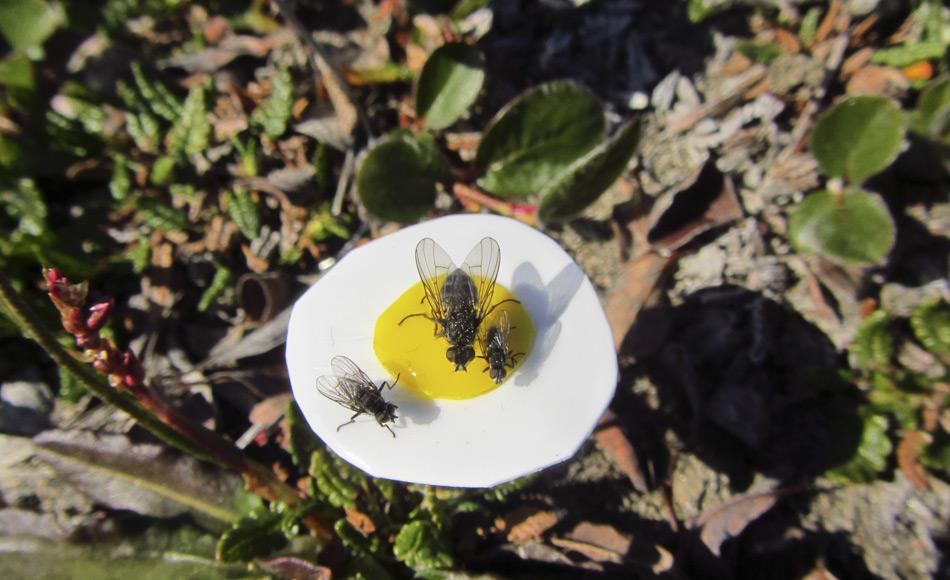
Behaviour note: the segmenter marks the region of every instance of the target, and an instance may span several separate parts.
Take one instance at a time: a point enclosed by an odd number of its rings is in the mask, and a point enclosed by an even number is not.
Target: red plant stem
[[[456,182],[453,186],[453,193],[466,208],[472,211],[480,205],[487,207],[495,212],[508,217],[513,217],[532,226],[537,225],[537,207],[529,205],[502,201],[487,195],[478,189],[463,183]]]

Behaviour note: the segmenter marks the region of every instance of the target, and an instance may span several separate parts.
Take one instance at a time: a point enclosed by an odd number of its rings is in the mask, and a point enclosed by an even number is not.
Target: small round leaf
[[[571,164],[602,142],[605,134],[605,120],[602,106],[598,98],[580,84],[572,81],[556,81],[535,87],[519,95],[498,112],[484,134],[477,150],[476,164],[486,170],[484,176],[478,182],[481,187],[500,197],[522,199],[540,192],[546,184],[554,180]]]
[[[874,95],[865,95],[845,99],[829,109],[817,122],[811,140],[812,153],[829,177],[842,177],[852,184],[858,184],[887,167],[897,157],[904,135],[904,118],[898,105],[890,99]]]
[[[819,254],[843,263],[867,264],[880,262],[892,248],[895,238],[895,226],[887,207],[877,196],[862,190],[850,189],[838,196],[828,191],[818,191],[808,196],[796,209],[789,220],[789,238],[800,251]]]
[[[418,116],[424,118],[426,127],[437,130],[450,126],[475,102],[484,80],[483,61],[480,52],[475,48],[462,43],[450,43],[437,48],[427,60],[422,70],[416,89],[416,112]]]
[[[617,132],[612,138],[590,152],[571,166],[542,190],[539,216],[546,220],[566,218],[579,212],[592,203],[623,173],[639,142],[640,132],[637,121],[631,121]]]
[[[367,210],[380,218],[407,223],[420,217],[433,205],[436,193],[436,183],[448,175],[450,166],[437,149],[431,135],[424,133],[418,136],[399,131],[391,134],[370,149],[358,169],[356,182],[360,197]]]

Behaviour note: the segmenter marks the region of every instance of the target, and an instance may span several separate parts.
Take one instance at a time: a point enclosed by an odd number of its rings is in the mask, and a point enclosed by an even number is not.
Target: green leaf
[[[566,218],[579,212],[592,203],[620,177],[626,168],[638,145],[640,134],[638,121],[631,121],[620,129],[616,135],[574,163],[542,189],[540,193],[541,201],[538,216],[547,220]]]
[[[893,245],[895,237],[895,226],[885,204],[876,196],[858,189],[849,189],[838,196],[828,191],[818,191],[805,198],[789,219],[789,238],[799,251],[819,254],[843,263],[867,264],[880,262],[888,253]]]
[[[149,179],[152,184],[158,186],[167,185],[173,179],[176,165],[176,161],[174,157],[170,155],[164,155],[156,159],[153,164]]]
[[[817,7],[811,7],[806,13],[802,19],[799,30],[799,39],[805,44],[809,44],[814,40],[817,30],[819,24],[819,20],[821,16],[821,9]]]
[[[928,84],[919,97],[915,110],[910,114],[909,125],[912,131],[924,137],[943,143],[950,144],[950,76],[935,80]]]
[[[416,520],[403,525],[396,537],[393,549],[394,557],[418,571],[452,567],[453,563],[452,557],[445,548],[437,528],[430,522],[422,520]]]
[[[51,465],[58,474],[61,482],[68,482],[96,501],[116,509],[125,509],[156,517],[170,517],[190,513],[213,521],[230,523],[238,520],[237,500],[242,484],[240,478],[226,471],[201,463],[193,458],[172,453],[159,444],[133,444],[123,435],[99,435],[83,431],[46,431],[34,438],[38,458]]]
[[[144,103],[152,113],[172,123],[176,122],[183,113],[183,105],[165,85],[155,79],[149,79],[138,62],[132,64],[133,79],[142,98],[140,104]]]
[[[17,229],[21,232],[33,236],[41,236],[47,232],[47,207],[42,195],[32,178],[21,178],[16,181],[15,190],[0,191],[0,200],[9,216],[18,221]]]
[[[521,94],[499,111],[484,133],[477,150],[476,163],[486,171],[478,183],[481,187],[500,197],[522,199],[536,194],[563,172],[565,168],[602,142],[605,134],[605,119],[601,103],[590,91],[574,81],[557,81],[535,87]]]
[[[320,445],[315,435],[308,425],[295,401],[291,400],[288,404],[285,414],[290,435],[289,450],[294,464],[302,471],[311,465],[313,452],[320,450]]]
[[[242,189],[238,189],[231,193],[227,194],[228,213],[232,220],[237,225],[244,236],[249,240],[254,240],[258,236],[260,229],[260,218],[257,206],[251,198],[250,193]]]
[[[190,156],[202,153],[210,145],[211,125],[207,118],[206,95],[203,86],[197,85],[191,89],[184,103],[181,114],[176,120],[168,135],[169,153],[176,155],[183,153]]]
[[[242,518],[221,536],[216,548],[216,559],[226,562],[249,561],[256,557],[267,555],[283,547],[287,541],[286,537],[280,529],[282,518],[279,514],[273,513],[264,508],[259,508],[247,516]]]
[[[884,169],[896,158],[904,138],[904,118],[898,105],[893,100],[880,96],[866,95],[844,99],[824,113],[817,122],[811,140],[812,153],[829,177],[841,177],[853,184],[858,184]]]
[[[743,41],[737,44],[736,50],[746,57],[755,62],[767,64],[782,55],[783,51],[779,44],[772,42]]]
[[[308,473],[313,476],[317,488],[330,504],[339,508],[355,506],[355,501],[359,494],[359,490],[356,485],[344,478],[345,474],[339,469],[340,465],[332,463],[326,453],[319,450],[314,450],[311,455],[311,459]]]
[[[950,306],[944,300],[935,300],[921,305],[915,309],[910,318],[910,324],[917,339],[928,351],[942,358],[950,357]]]
[[[137,202],[137,206],[140,213],[146,223],[153,228],[165,231],[184,231],[187,226],[187,220],[185,215],[180,211],[152,198],[140,198]]]
[[[127,251],[126,258],[131,262],[133,272],[137,274],[143,273],[149,266],[151,255],[151,249],[147,240],[139,240],[134,246]]]
[[[871,58],[871,63],[900,68],[906,67],[921,61],[943,58],[947,48],[941,41],[926,41],[924,42],[915,42],[899,46],[882,48],[875,50]]]
[[[436,194],[436,183],[449,175],[448,163],[438,150],[431,135],[424,133],[417,136],[398,131],[390,134],[368,151],[357,172],[356,182],[360,197],[367,210],[383,219],[402,222],[408,222],[419,218],[431,208]]]
[[[200,312],[206,311],[224,292],[232,280],[233,274],[230,269],[220,264],[215,264],[215,272],[212,281],[203,293],[197,307]]]
[[[0,85],[10,88],[15,88],[27,90],[32,90],[34,86],[33,66],[29,59],[25,54],[19,53],[10,53],[0,60]]]
[[[61,7],[57,4],[51,4],[42,0],[0,0],[0,32],[14,50],[21,51],[40,45],[58,28],[63,21],[64,17]]]
[[[253,113],[251,117],[251,124],[262,128],[266,136],[273,138],[278,138],[284,133],[291,115],[293,100],[293,82],[290,74],[286,69],[282,69],[273,77],[271,94]]]
[[[416,115],[425,119],[425,126],[431,129],[442,129],[454,123],[476,100],[484,80],[483,60],[480,52],[474,47],[461,43],[449,43],[438,48],[428,58],[421,72],[416,89]]]
[[[874,481],[887,467],[887,460],[894,448],[887,434],[888,424],[886,417],[870,414],[865,419],[861,440],[855,454],[848,462],[829,471],[825,474],[831,480],[840,482],[867,483]]]
[[[851,352],[855,357],[859,365],[863,367],[878,366],[886,366],[890,364],[894,353],[894,340],[890,325],[891,319],[885,311],[877,310],[864,319],[858,329],[851,346]]]
[[[69,371],[64,367],[58,367],[59,381],[59,396],[71,403],[75,403],[84,395],[88,392],[84,384]]]
[[[132,188],[132,179],[127,164],[127,160],[125,156],[121,154],[115,154],[113,157],[113,173],[109,185],[110,193],[114,199],[120,201],[126,199]]]

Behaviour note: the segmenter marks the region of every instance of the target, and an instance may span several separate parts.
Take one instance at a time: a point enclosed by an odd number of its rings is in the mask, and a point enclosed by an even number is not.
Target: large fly
[[[359,415],[366,414],[373,416],[379,425],[388,429],[394,438],[396,433],[385,423],[394,423],[397,418],[395,413],[397,406],[386,401],[381,394],[383,388],[392,389],[398,381],[398,375],[391,385],[385,381],[378,385],[350,359],[342,355],[333,357],[331,367],[335,376],[328,375],[320,376],[317,380],[318,391],[327,398],[354,412],[349,421],[338,426],[337,432],[344,426],[354,422]]]
[[[447,359],[455,365],[455,370],[466,370],[466,365],[475,358],[474,344],[480,325],[493,310],[505,302],[519,302],[510,298],[492,305],[494,289],[500,265],[501,253],[497,241],[490,237],[484,237],[470,252],[460,267],[456,267],[445,251],[431,237],[420,240],[415,251],[415,262],[425,293],[424,301],[428,303],[429,313],[419,313],[408,315],[400,321],[400,325],[408,319],[417,316],[425,317],[435,323],[435,337],[445,337],[449,344],[446,354]]]
[[[496,324],[489,327],[479,335],[479,343],[482,353],[480,357],[486,361],[487,365],[483,372],[490,372],[491,379],[497,384],[501,384],[506,378],[508,369],[513,369],[517,363],[517,358],[524,355],[524,353],[513,353],[509,345],[509,339],[512,328],[509,313],[503,310]]]

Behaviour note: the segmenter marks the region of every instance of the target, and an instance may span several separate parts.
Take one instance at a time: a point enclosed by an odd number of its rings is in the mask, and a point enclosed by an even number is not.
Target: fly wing
[[[350,382],[334,376],[324,375],[317,378],[317,388],[320,393],[327,398],[351,410],[357,411],[355,393]]]
[[[462,265],[462,269],[470,276],[477,289],[476,310],[476,315],[479,321],[483,319],[491,307],[494,289],[500,265],[501,255],[500,248],[496,240],[490,237],[485,237],[471,250]]]
[[[508,342],[511,331],[511,324],[510,317],[507,310],[503,310],[500,315],[497,323],[499,339],[504,352],[507,354],[509,350],[508,346]]]
[[[446,308],[442,298],[442,285],[449,274],[456,269],[454,264],[446,252],[432,238],[425,238],[416,245],[415,258],[417,269],[425,291],[426,299],[429,304],[433,318],[445,320]]]

